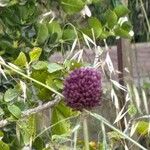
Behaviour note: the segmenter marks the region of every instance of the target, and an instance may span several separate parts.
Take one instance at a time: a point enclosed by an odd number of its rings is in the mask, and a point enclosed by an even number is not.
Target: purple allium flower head
[[[82,111],[82,109],[90,109],[96,106],[100,105],[102,92],[101,81],[101,74],[96,69],[92,68],[78,68],[80,69],[75,69],[74,71],[70,73],[69,77],[66,78],[64,83],[64,87],[63,94],[64,95],[66,104],[75,110],[79,110]]]

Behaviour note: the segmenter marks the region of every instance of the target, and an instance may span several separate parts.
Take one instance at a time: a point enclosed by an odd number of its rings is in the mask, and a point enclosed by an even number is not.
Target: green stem
[[[63,95],[54,89],[46,85],[41,82],[38,82],[40,81],[33,79],[35,78],[32,78],[18,70],[13,67],[12,67],[9,65],[8,65],[5,63],[1,61],[0,60],[0,65],[2,65],[11,70],[22,76],[27,79],[29,79],[29,80],[34,82],[46,88],[60,96],[63,97]]]
[[[87,118],[88,117],[84,116],[83,121],[83,128],[84,140],[85,146],[85,150],[89,150],[89,142],[88,129]]]

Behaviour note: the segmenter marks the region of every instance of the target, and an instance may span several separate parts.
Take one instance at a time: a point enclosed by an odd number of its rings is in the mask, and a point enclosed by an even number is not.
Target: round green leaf
[[[18,95],[18,91],[15,89],[9,89],[5,92],[4,96],[4,100],[5,102],[9,102],[15,99],[15,97],[16,99]]]
[[[52,22],[47,24],[48,31],[51,36],[53,35],[53,37],[55,33],[57,37],[56,38],[57,40],[61,38],[62,36],[62,32],[61,27],[59,23],[55,21]]]
[[[62,68],[64,67],[56,63],[51,63],[49,64],[48,65],[48,72],[51,73],[64,69]]]
[[[70,14],[70,15],[78,12],[82,10],[85,4],[84,3],[82,0],[61,0],[61,4],[63,8],[63,9],[66,13]]]
[[[15,105],[9,105],[8,108],[9,112],[15,117],[18,119],[21,117],[21,112],[20,108]]]
[[[72,29],[65,29],[63,32],[62,38],[65,42],[66,41],[74,40],[76,37],[75,31]]]
[[[41,23],[40,25],[39,23],[38,29],[37,40],[36,38],[37,42],[37,43],[42,44],[46,41],[47,38],[48,40],[49,35],[47,25],[45,23]]]

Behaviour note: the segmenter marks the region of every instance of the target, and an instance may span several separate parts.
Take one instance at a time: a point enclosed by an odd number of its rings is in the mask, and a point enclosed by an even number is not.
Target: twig
[[[60,101],[60,99],[56,99],[52,101],[50,101],[40,106],[35,107],[35,108],[24,111],[23,110],[22,117],[25,117],[39,112],[44,110],[48,108],[50,108],[59,103]]]
[[[25,117],[29,116],[33,114],[35,114],[48,108],[50,108],[54,106],[60,102],[60,98],[56,98],[55,100],[51,101],[48,102],[40,106],[38,106],[34,108],[24,111],[23,111],[21,116],[22,118]],[[1,128],[9,124],[10,123],[6,118],[5,120],[1,120],[0,123],[0,128]]]

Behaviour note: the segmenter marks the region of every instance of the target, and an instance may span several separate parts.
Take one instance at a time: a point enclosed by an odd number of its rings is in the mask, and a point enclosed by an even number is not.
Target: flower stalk
[[[83,132],[84,138],[85,150],[89,150],[90,149],[89,146],[89,140],[88,129],[88,125],[86,113],[83,117]]]

